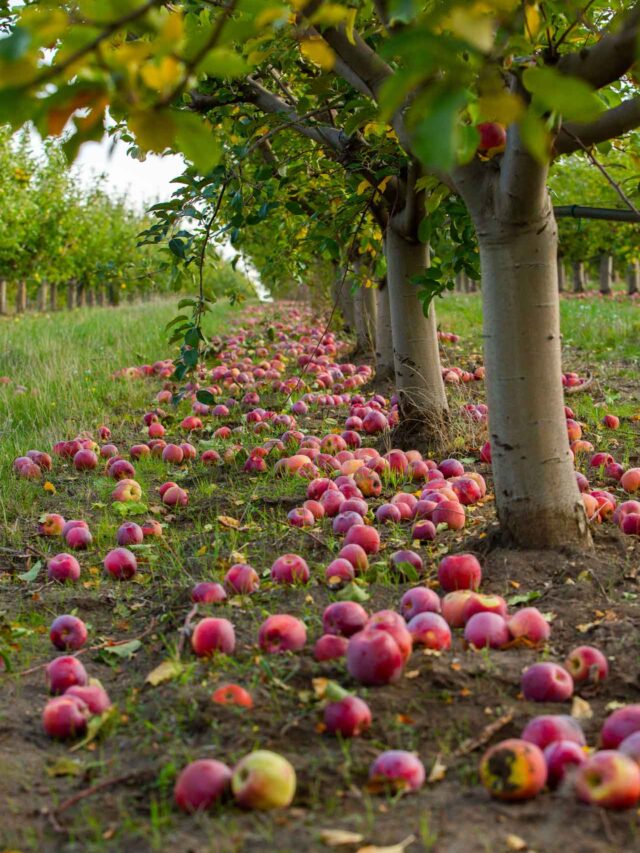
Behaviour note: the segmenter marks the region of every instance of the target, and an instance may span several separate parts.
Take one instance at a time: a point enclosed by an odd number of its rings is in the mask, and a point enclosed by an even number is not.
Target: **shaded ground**
[[[435,544],[422,548],[429,583],[445,550],[475,550],[484,566],[483,591],[503,594],[513,606],[530,601],[554,619],[551,640],[545,651],[523,648],[485,654],[465,650],[458,635],[451,651],[436,656],[416,649],[399,685],[357,691],[370,705],[375,723],[364,736],[343,743],[318,731],[321,714],[313,679],[327,677],[350,685],[341,663],[316,664],[310,654],[264,658],[256,646],[257,629],[268,613],[291,612],[306,621],[311,643],[320,635],[322,610],[335,596],[323,583],[323,568],[339,547],[326,521],[309,535],[285,525],[286,510],[302,502],[304,484],[238,474],[234,468],[171,471],[155,460],[135,466],[146,496],[169,476],[190,488],[190,506],[169,516],[150,498],[149,511],[168,523],[166,539],[140,552],[141,571],[136,583],[115,585],[103,579],[100,563],[120,522],[104,504],[112,484],[74,475],[64,466],[51,476],[56,495],[19,482],[11,501],[22,510],[17,518],[5,515],[0,555],[0,632],[9,643],[12,672],[0,679],[0,843],[8,849],[51,851],[326,851],[321,830],[344,829],[360,834],[363,841],[336,849],[354,852],[367,844],[396,844],[413,836],[407,851],[607,851],[640,847],[637,812],[603,812],[577,804],[570,792],[547,793],[522,806],[493,803],[477,782],[477,762],[486,742],[518,734],[533,714],[567,712],[570,707],[523,702],[518,693],[521,668],[542,657],[560,661],[573,646],[586,642],[601,647],[610,658],[611,676],[602,686],[579,691],[589,744],[595,744],[602,719],[618,703],[640,702],[640,588],[640,543],[607,524],[596,530],[594,554],[490,551],[494,521],[491,499],[473,511],[463,534],[442,533]],[[91,675],[101,679],[118,708],[103,737],[74,751],[45,737],[39,719],[45,699],[43,667],[52,655],[46,631],[54,615],[74,610],[89,624],[92,648],[81,656]],[[266,575],[275,556],[290,550],[305,555],[314,575],[308,587],[282,590],[264,581],[258,594],[200,610],[233,620],[238,644],[234,657],[203,662],[182,650],[183,672],[176,678],[153,688],[144,679],[161,661],[177,657],[181,628],[190,610],[190,586],[199,579],[219,579],[239,554]],[[176,772],[194,757],[215,757],[230,763],[257,746],[285,754],[297,768],[299,786],[293,808],[278,814],[245,813],[228,803],[209,816],[184,817],[173,808],[171,794]],[[577,349],[567,352],[567,369],[591,368],[598,380],[588,393],[568,400],[587,426],[586,437],[627,464],[638,460],[638,379],[629,360],[594,363]],[[37,516],[43,511],[59,511],[67,518],[87,518],[94,533],[95,548],[82,557],[83,581],[72,589],[18,579],[43,552],[61,550],[35,536]],[[369,762],[386,747],[416,750],[435,779],[412,796],[391,798],[365,792]],[[386,528],[380,565],[367,576],[368,611],[395,606],[410,583],[395,583],[383,566],[384,555],[407,542],[407,527]],[[459,420],[450,451],[486,477],[489,468],[475,462],[483,428]],[[215,705],[209,699],[216,685],[236,680],[252,692],[256,706],[249,712]],[[115,443],[124,449],[140,437],[140,411],[123,408],[109,419]],[[465,367],[477,359],[465,340],[444,349],[447,362]],[[609,399],[608,410],[625,415],[620,433],[603,435],[597,424]],[[136,638],[142,643],[128,660],[95,645]],[[482,400],[483,383],[451,389],[454,408],[468,399]],[[302,429],[321,436],[337,426],[331,417],[301,419]],[[144,379],[150,401],[159,383]],[[181,412],[167,430],[177,435]],[[238,530],[220,518],[236,519]]]

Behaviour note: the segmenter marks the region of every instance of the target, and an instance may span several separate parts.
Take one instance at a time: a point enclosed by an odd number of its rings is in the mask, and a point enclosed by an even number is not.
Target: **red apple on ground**
[[[142,528],[136,523],[131,521],[127,521],[120,526],[116,534],[116,541],[119,546],[137,545],[142,543],[144,539],[144,533]]]
[[[586,740],[579,722],[569,715],[541,715],[533,718],[526,726],[521,735],[522,739],[535,744],[542,750],[550,744],[559,741],[572,741],[581,746],[586,745]]]
[[[462,610],[462,616],[464,623],[468,622],[471,617],[477,613],[486,612],[494,613],[506,620],[507,614],[507,603],[503,597],[496,595],[487,595],[475,592],[466,600]]]
[[[218,652],[229,655],[233,653],[235,646],[235,634],[233,626],[227,619],[208,617],[199,621],[191,636],[191,643],[194,653],[200,657],[212,656]]]
[[[401,750],[389,750],[380,754],[370,766],[369,775],[369,785],[374,787],[389,788],[395,791],[413,791],[421,788],[425,780],[425,771],[421,760],[413,753]]]
[[[482,757],[480,764],[480,780],[493,798],[508,801],[517,801],[529,799],[536,796],[545,787],[547,776],[547,768],[543,753],[535,744],[522,740],[513,738],[502,741],[489,748]]]
[[[219,761],[212,759],[201,759],[192,762],[185,767],[178,776],[174,789],[174,799],[178,807],[182,810],[189,813],[207,810],[224,796],[230,788],[232,772],[228,766]]]
[[[238,804],[245,808],[264,810],[287,807],[291,804],[296,790],[296,775],[293,766],[281,755],[265,750],[257,750],[244,757],[234,768],[231,782],[232,790]]]
[[[192,602],[206,604],[219,603],[225,601],[227,596],[223,586],[221,584],[213,582],[202,582],[195,585],[192,590],[191,596]]]
[[[615,749],[620,745],[623,740],[636,731],[640,731],[640,704],[633,704],[613,711],[605,721],[601,730],[600,739],[602,745],[604,749]]]
[[[260,581],[258,574],[249,564],[233,564],[224,577],[224,581],[227,591],[231,594],[250,594],[255,592],[259,589]]]
[[[162,498],[163,503],[168,506],[186,506],[188,503],[188,494],[185,490],[178,486],[172,486],[163,493]]]
[[[443,616],[451,628],[460,628],[465,626],[465,620],[463,615],[466,604],[476,593],[471,590],[457,590],[444,596],[441,601],[441,611]]]
[[[338,659],[345,656],[349,641],[347,637],[331,634],[323,634],[316,642],[314,646],[314,659],[319,662],[324,661]]]
[[[573,741],[565,740],[558,740],[548,745],[544,750],[544,755],[547,767],[547,783],[550,789],[556,789],[564,780],[570,772],[575,772],[576,768],[585,763],[587,757],[583,748]]]
[[[509,630],[504,618],[496,613],[488,612],[479,612],[472,616],[465,625],[464,637],[468,644],[478,649],[483,648],[500,649],[507,645],[510,640]]]
[[[162,525],[158,521],[154,520],[146,520],[141,526],[144,538],[151,536],[162,537],[163,533]]]
[[[448,555],[441,560],[438,570],[438,579],[445,592],[451,592],[464,589],[477,590],[480,585],[482,577],[482,570],[479,562],[475,556],[467,553]]]
[[[73,463],[76,470],[83,471],[93,470],[97,468],[98,464],[98,457],[92,450],[86,449],[81,449],[73,456]]]
[[[75,581],[79,579],[81,570],[78,561],[71,555],[67,553],[60,553],[49,559],[47,565],[47,573],[49,578],[58,582]]]
[[[356,574],[360,574],[368,569],[369,563],[367,552],[359,545],[355,544],[349,544],[343,546],[339,552],[338,557],[349,561],[353,566]]]
[[[93,539],[92,535],[87,527],[74,527],[68,531],[64,538],[67,546],[74,550],[84,550],[92,543]]]
[[[120,580],[127,580],[131,578],[136,574],[137,568],[137,561],[135,555],[129,550],[123,547],[119,547],[110,551],[106,556],[103,561],[104,568],[111,577]]]
[[[343,581],[349,581],[356,577],[356,572],[352,564],[348,560],[341,558],[336,558],[325,568],[325,578],[330,583],[337,583]]]
[[[45,706],[42,717],[43,728],[48,736],[60,739],[66,739],[79,736],[85,733],[90,713],[86,705],[81,699],[71,696],[58,696],[48,701]]]
[[[55,694],[59,694],[63,693],[70,687],[74,685],[84,685],[88,682],[88,677],[85,669],[80,660],[72,656],[62,656],[52,660],[47,666],[45,672],[46,679],[50,693]]]
[[[39,518],[38,531],[39,535],[48,536],[61,536],[65,524],[65,520],[60,514],[45,514]]]
[[[591,646],[579,646],[570,652],[565,661],[565,667],[570,674],[575,682],[591,681],[596,683],[606,678],[608,674],[608,663],[606,658],[600,650]]]
[[[372,718],[371,710],[365,701],[358,697],[350,695],[325,706],[323,718],[326,729],[330,734],[339,734],[345,737],[351,737],[359,735],[371,726]]]
[[[549,662],[540,662],[528,667],[523,674],[521,681],[521,686],[525,699],[533,701],[546,702],[562,702],[568,700],[573,695],[573,681],[570,675],[564,668],[557,664]]]
[[[80,685],[76,684],[68,688],[63,695],[68,696],[73,696],[82,700],[87,706],[91,714],[101,714],[109,708],[112,704],[107,693],[101,686],[94,684]]]
[[[635,731],[623,740],[618,747],[619,751],[627,755],[640,765],[640,731]]]
[[[259,630],[258,640],[261,651],[269,653],[279,653],[287,651],[300,651],[306,643],[307,635],[306,627],[302,621],[288,614],[275,614],[268,617],[262,624]]]
[[[444,618],[437,613],[431,612],[420,612],[409,621],[408,628],[414,645],[422,645],[429,649],[441,651],[450,648],[452,638],[450,629]]]
[[[358,602],[348,601],[338,601],[330,604],[325,608],[322,619],[324,634],[336,634],[349,637],[356,633],[364,628],[369,618],[365,609]]]
[[[277,558],[274,562],[271,568],[271,576],[272,580],[278,583],[290,584],[299,583],[306,584],[310,578],[310,573],[309,568],[305,560],[298,555],[292,554],[286,554]]]
[[[507,622],[508,628],[512,636],[516,639],[525,639],[534,644],[538,644],[546,642],[550,635],[551,629],[549,624],[540,611],[534,607],[525,607],[514,614]]]
[[[429,612],[440,613],[441,607],[440,599],[435,591],[426,587],[415,587],[404,593],[400,602],[400,612],[407,622],[419,613],[424,612]]]
[[[346,545],[355,544],[360,546],[368,555],[377,553],[380,548],[380,537],[376,529],[370,526],[360,524],[354,526],[349,529],[344,540]]]
[[[58,649],[62,651],[75,651],[81,648],[85,644],[88,634],[86,626],[84,622],[76,616],[67,614],[56,617],[52,623],[50,629],[50,639],[53,645]]]
[[[616,750],[603,750],[589,756],[577,771],[575,785],[576,794],[581,801],[604,808],[622,809],[636,806],[640,797],[640,767],[632,758]]]
[[[346,656],[347,662],[347,670],[352,677],[364,685],[377,686],[391,683],[399,680],[404,664],[404,658],[396,641],[387,630],[373,630],[366,628],[350,638]]]

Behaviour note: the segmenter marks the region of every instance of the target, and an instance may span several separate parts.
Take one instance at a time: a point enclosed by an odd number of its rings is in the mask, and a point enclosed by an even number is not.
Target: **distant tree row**
[[[92,186],[85,186],[69,168],[60,144],[49,139],[37,153],[28,132],[13,136],[9,128],[0,128],[0,314],[31,309],[46,310],[118,303],[125,299],[141,298],[171,290],[181,291],[186,284],[184,274],[178,277],[166,247],[139,246],[139,235],[149,224],[144,217],[130,209],[124,199],[113,199],[99,178]],[[245,278],[212,253],[206,269],[209,286],[218,295],[248,294],[251,290]]]

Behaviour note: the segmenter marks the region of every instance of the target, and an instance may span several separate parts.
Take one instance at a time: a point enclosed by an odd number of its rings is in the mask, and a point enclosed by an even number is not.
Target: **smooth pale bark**
[[[18,282],[17,286],[16,295],[16,313],[24,313],[27,308],[27,290],[25,282]]]
[[[386,231],[385,248],[391,317],[396,389],[400,399],[400,409],[402,420],[420,421],[426,431],[434,434],[441,429],[448,413],[448,407],[440,364],[435,311],[432,301],[427,318],[423,314],[422,304],[418,296],[418,288],[410,279],[426,270],[429,262],[428,245],[408,239],[391,224]]]
[[[76,306],[76,284],[71,281],[67,283],[67,310],[73,310]]]
[[[370,287],[358,286],[353,299],[354,306],[356,333],[356,343],[358,351],[365,353],[371,353],[374,347],[376,320],[376,308],[375,293],[374,289]]]
[[[5,279],[0,279],[0,315],[5,315],[8,313],[7,306],[7,283]]]
[[[613,260],[611,256],[604,254],[600,256],[599,273],[599,289],[601,294],[606,295],[610,295],[613,275]]]
[[[343,280],[343,275],[344,271],[336,271],[336,276],[333,281],[332,290],[332,294],[333,300],[342,315],[344,327],[345,331],[350,332],[355,329],[355,323],[354,304],[348,279]]]
[[[583,293],[585,290],[585,280],[584,263],[581,261],[577,261],[572,264],[573,278],[573,293]]]
[[[557,261],[558,290],[561,293],[565,291],[566,287],[566,281],[565,268],[564,263],[562,257],[558,254]]]
[[[54,311],[57,310],[57,298],[58,296],[57,283],[53,282],[50,284],[49,299],[50,311]]]
[[[376,292],[377,309],[376,316],[376,378],[381,379],[391,379],[394,374],[394,362],[390,304],[388,286],[386,280],[379,282]]]
[[[38,311],[45,312],[47,309],[48,287],[46,282],[42,282],[39,287],[38,291],[37,300]]]
[[[509,540],[524,548],[555,548],[571,543],[589,543],[589,535],[585,513],[576,482],[563,409],[564,401],[561,379],[561,358],[555,224],[550,208],[544,221],[534,221],[516,228],[510,223],[486,222],[486,228],[480,228],[480,250],[483,273],[483,304],[487,393],[496,502],[501,528]]]
[[[633,295],[640,292],[640,261],[636,260],[629,265],[627,272],[627,289],[628,295]]]

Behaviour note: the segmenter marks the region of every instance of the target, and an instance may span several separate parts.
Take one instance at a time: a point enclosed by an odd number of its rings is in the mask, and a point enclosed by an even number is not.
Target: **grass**
[[[151,362],[167,356],[167,333],[164,327],[177,313],[176,300],[167,299],[148,303],[128,304],[119,307],[17,316],[0,321],[0,376],[10,377],[10,384],[0,386],[0,475],[4,476],[13,458],[31,448],[48,450],[55,441],[75,435],[81,430],[94,429],[114,414],[148,401],[148,392],[141,382],[114,382],[110,376],[119,368]],[[205,328],[211,334],[222,329],[229,307],[220,303],[208,316]],[[25,387],[23,393],[16,392],[16,385]]]
[[[640,336],[640,304],[624,297],[613,301],[594,296],[586,299],[562,299],[561,304],[561,329],[563,342],[568,357],[572,349],[578,350],[580,355],[588,354],[589,360],[605,361],[615,359],[637,361]],[[481,347],[482,309],[480,295],[464,295],[449,294],[436,302],[436,311],[440,327],[445,331],[454,331]]]

